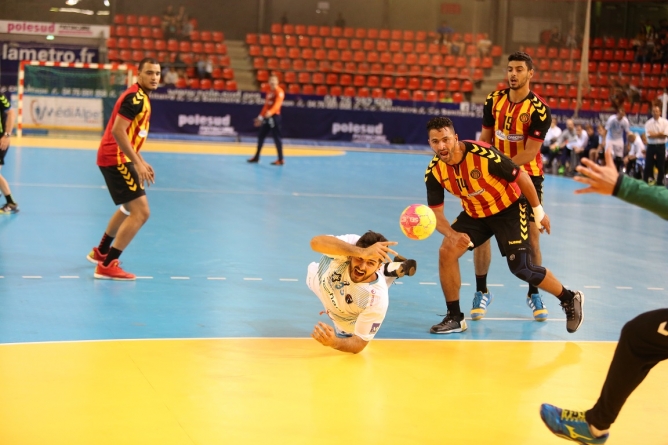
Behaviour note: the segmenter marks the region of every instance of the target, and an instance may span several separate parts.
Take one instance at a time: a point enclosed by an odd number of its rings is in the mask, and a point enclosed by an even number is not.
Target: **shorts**
[[[4,159],[6,155],[9,150],[10,147],[8,146],[6,150],[0,150],[0,166],[4,165]]]
[[[543,205],[543,188],[544,176],[529,176],[536,190],[540,204]],[[534,222],[533,210],[530,205],[529,207],[528,205],[529,221]]]
[[[606,140],[605,147],[605,151],[612,150],[614,157],[618,157],[620,158],[624,156],[624,144],[623,140],[619,139],[620,140]]]
[[[463,211],[450,226],[457,232],[466,233],[474,244],[474,248],[481,245],[493,236],[495,237],[502,256],[517,250],[530,250],[528,220],[527,216],[530,209],[524,196],[506,209],[497,214],[483,218],[473,218]]]
[[[138,175],[132,163],[127,163],[114,166],[99,167],[103,175],[109,192],[115,204],[120,205],[125,204],[142,196],[146,195],[143,184],[139,182]]]

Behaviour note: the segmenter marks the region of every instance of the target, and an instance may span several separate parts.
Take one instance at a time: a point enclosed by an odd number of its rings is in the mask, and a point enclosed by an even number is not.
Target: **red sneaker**
[[[93,247],[93,248],[90,253],[86,256],[86,259],[90,262],[96,264],[105,260],[107,256],[107,254],[101,254],[97,247]]]
[[[271,165],[277,166],[281,166],[284,165],[284,160],[280,159],[282,160],[277,160],[271,163]]]
[[[102,262],[98,263],[94,273],[94,277],[98,279],[119,280],[127,281],[136,279],[136,275],[126,272],[120,268],[120,263],[117,259],[110,262],[109,266],[105,267]]]

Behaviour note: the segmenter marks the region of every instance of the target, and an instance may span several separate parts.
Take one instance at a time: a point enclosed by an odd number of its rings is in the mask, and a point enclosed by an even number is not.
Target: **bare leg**
[[[122,212],[118,211],[112,217],[109,223],[108,229],[116,229],[116,236],[112,247],[122,251],[126,248],[150,216],[150,211],[147,198],[145,195],[123,205],[131,214],[122,220],[118,214]],[[106,232],[111,236],[114,236],[111,232]],[[120,221],[122,222],[118,225],[114,225]]]
[[[4,177],[0,174],[0,190],[2,194],[6,196],[11,194],[11,191],[8,183]],[[1,165],[0,168],[1,170]]]
[[[105,231],[106,234],[113,238],[115,238],[118,231],[120,227],[127,217],[124,213],[117,209],[115,213],[112,216],[108,223],[108,225]]]
[[[458,260],[466,251],[466,249],[462,250],[458,249],[451,240],[451,238],[445,237],[439,251],[439,277],[443,293],[447,302],[458,301],[461,284],[461,278]]]
[[[488,273],[491,262],[491,247],[490,240],[487,240],[486,242],[477,247],[473,251],[473,259],[475,274],[479,276],[485,275]]]

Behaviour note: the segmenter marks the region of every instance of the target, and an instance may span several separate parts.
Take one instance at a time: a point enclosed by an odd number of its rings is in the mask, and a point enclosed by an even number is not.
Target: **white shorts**
[[[622,139],[614,139],[612,140],[606,140],[605,147],[605,152],[612,150],[614,157],[624,157],[624,144]]]

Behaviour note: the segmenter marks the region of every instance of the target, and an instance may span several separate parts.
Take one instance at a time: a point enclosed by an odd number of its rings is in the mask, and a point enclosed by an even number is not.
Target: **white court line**
[[[422,285],[437,285],[437,283],[435,282],[420,282],[417,284]]]
[[[527,284],[520,284],[519,287],[524,287],[528,288],[530,286]]]
[[[136,276],[136,279],[153,279],[153,277],[151,276]]]
[[[649,287],[646,289],[651,290],[663,291],[665,289],[663,288],[659,288]]]
[[[622,286],[617,286],[616,289],[625,290],[629,290],[633,289],[632,287]]]
[[[296,282],[299,280],[295,278],[279,278],[279,281],[288,282]]]
[[[0,276],[0,279],[4,279],[4,276]]]
[[[488,287],[504,287],[504,284],[487,284]]]
[[[461,286],[471,286],[471,284],[469,283],[461,283]]]
[[[256,278],[244,277],[243,280],[248,281],[262,281],[262,278]]]
[[[207,277],[207,280],[226,280],[226,278],[224,277]]]
[[[27,279],[42,279],[42,276],[22,276],[22,278]]]
[[[173,280],[190,280],[190,277],[176,276],[171,276],[173,277],[169,277]]]
[[[590,285],[585,285],[584,288],[587,289],[598,289],[602,288],[600,286]]]
[[[404,283],[399,281],[395,281],[394,284],[401,285],[405,284]]]
[[[60,276],[61,279],[78,279],[81,277],[77,276]]]

